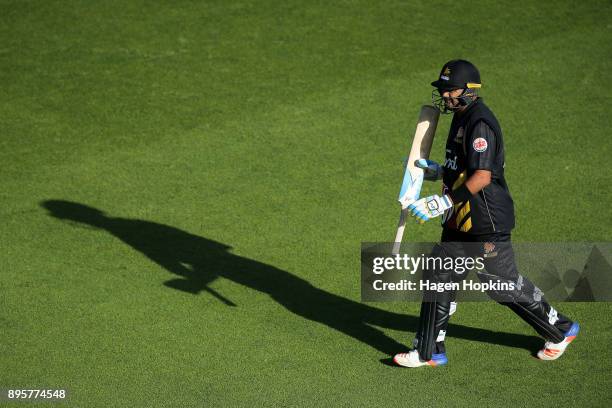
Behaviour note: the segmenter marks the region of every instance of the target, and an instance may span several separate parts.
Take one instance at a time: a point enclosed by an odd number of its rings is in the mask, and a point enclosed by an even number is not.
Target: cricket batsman
[[[511,232],[515,224],[513,202],[504,175],[504,145],[501,128],[495,116],[478,94],[481,83],[479,71],[472,63],[464,60],[452,60],[444,65],[437,80],[430,84],[434,87],[432,98],[435,107],[442,113],[453,113],[452,121],[446,144],[446,153],[443,165],[423,158],[415,164],[425,170],[425,178],[430,181],[443,180],[442,194],[429,196],[409,203],[408,211],[420,223],[442,216],[441,242],[434,247],[432,256],[444,258],[482,257],[485,268],[477,273],[481,282],[512,282],[512,290],[491,290],[487,292],[490,297],[511,310],[535,329],[546,341],[536,356],[543,360],[555,360],[563,354],[566,348],[579,332],[579,325],[560,313],[545,300],[542,292],[518,272],[511,244]],[[455,306],[455,291],[441,292],[425,293],[421,306],[419,323],[412,351],[394,355],[395,364],[407,367],[434,366],[448,364],[444,342],[450,316]],[[436,283],[455,282],[464,278],[453,270],[424,270],[424,278]]]

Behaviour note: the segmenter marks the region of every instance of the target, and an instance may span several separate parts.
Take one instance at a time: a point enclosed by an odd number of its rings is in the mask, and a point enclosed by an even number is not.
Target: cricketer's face
[[[446,105],[449,110],[457,110],[460,108],[460,104],[458,98],[463,93],[463,89],[456,89],[452,90],[446,90],[439,92],[443,98]]]

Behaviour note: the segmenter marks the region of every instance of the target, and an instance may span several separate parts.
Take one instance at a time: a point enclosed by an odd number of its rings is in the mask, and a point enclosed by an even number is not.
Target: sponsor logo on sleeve
[[[477,138],[473,141],[473,147],[476,152],[482,152],[486,151],[488,147],[488,143],[487,142],[484,138],[481,137]]]

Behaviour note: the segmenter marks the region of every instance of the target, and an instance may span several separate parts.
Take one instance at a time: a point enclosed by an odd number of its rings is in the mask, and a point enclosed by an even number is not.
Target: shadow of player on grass
[[[220,277],[266,294],[289,311],[303,318],[320,323],[356,339],[388,355],[406,350],[406,346],[388,337],[375,326],[398,330],[409,330],[417,327],[418,317],[390,312],[327,292],[288,272],[254,260],[232,254],[230,246],[169,226],[149,221],[108,216],[102,211],[82,204],[59,200],[49,200],[41,203],[52,217],[104,230],[111,234],[178,277],[163,283],[167,287],[194,294],[205,291],[229,306],[236,306],[232,301],[208,287],[209,283]],[[533,350],[540,345],[541,341],[538,337],[509,333],[501,333],[451,323],[448,329],[453,337]]]

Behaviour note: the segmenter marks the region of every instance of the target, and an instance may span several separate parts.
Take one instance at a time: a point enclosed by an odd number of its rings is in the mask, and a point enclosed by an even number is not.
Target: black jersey
[[[491,183],[465,202],[454,203],[454,206],[445,213],[443,219],[443,226],[472,234],[481,234],[497,232],[510,232],[515,224],[513,202],[504,177],[504,147],[501,129],[495,117],[479,97],[464,112],[454,114],[446,146],[443,183],[443,193],[446,194],[460,186],[477,170],[482,169],[492,171]]]

